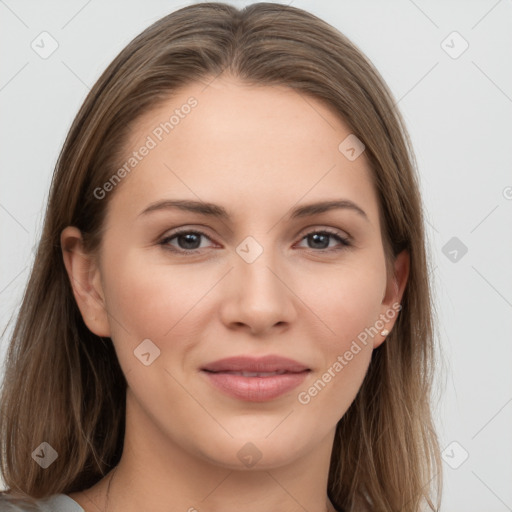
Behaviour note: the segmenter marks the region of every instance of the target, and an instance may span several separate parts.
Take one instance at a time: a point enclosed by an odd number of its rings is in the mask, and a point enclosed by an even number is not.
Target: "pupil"
[[[325,234],[321,234],[315,233],[317,234],[310,235],[310,242],[312,239],[314,247],[324,249],[328,247],[329,243],[328,239],[329,235]],[[321,247],[318,246],[319,243]]]
[[[180,235],[179,237],[179,241],[181,241],[185,240],[185,242],[183,243],[179,243],[180,247],[184,249],[195,249],[199,247],[199,237],[197,234],[189,233],[190,234]]]

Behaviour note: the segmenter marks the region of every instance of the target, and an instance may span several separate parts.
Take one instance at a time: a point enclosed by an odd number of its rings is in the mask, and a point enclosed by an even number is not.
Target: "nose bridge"
[[[276,267],[279,267],[277,260],[277,249],[271,246],[271,236],[265,237],[265,246],[254,237],[248,236],[236,247],[236,252],[239,258],[235,265],[236,269],[236,275],[240,280],[239,287],[242,293],[242,297],[247,296],[256,299],[265,297],[271,301],[273,296],[281,294],[283,285],[276,276]]]
[[[231,295],[227,304],[225,320],[229,323],[246,324],[254,331],[267,329],[278,323],[288,322],[292,320],[294,310],[289,290],[284,284],[286,279],[283,273],[276,247],[270,247],[271,236],[266,236],[264,245],[254,237],[247,237],[237,246],[233,270],[230,275],[234,281]]]

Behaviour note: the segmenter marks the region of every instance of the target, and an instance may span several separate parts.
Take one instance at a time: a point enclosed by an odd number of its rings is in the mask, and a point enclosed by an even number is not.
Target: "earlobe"
[[[391,331],[395,323],[401,308],[400,302],[403,296],[409,275],[410,265],[410,257],[408,251],[404,250],[395,257],[393,275],[388,281],[382,303],[381,319],[383,319],[384,326],[374,341],[374,348],[380,346],[384,341]]]
[[[110,329],[100,277],[100,271],[93,257],[84,251],[82,235],[79,229],[69,225],[61,232],[61,246],[64,263],[73,292],[76,301],[84,321],[88,328],[95,334],[102,337],[110,337]]]

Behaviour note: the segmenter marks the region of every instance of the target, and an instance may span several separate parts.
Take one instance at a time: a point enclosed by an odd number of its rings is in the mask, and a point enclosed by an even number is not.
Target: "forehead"
[[[339,147],[352,134],[349,127],[325,104],[305,94],[283,86],[248,85],[231,78],[218,78],[209,84],[193,83],[184,87],[155,109],[143,115],[134,125],[126,146],[126,161],[145,146],[150,148],[137,160],[111,201],[127,209],[141,206],[149,201],[171,197],[198,199],[243,208],[263,206],[277,214],[284,208],[289,208],[301,200],[308,202],[318,199],[346,197],[364,203],[369,217],[378,218],[377,201],[368,164],[363,151],[359,158],[351,161]]]

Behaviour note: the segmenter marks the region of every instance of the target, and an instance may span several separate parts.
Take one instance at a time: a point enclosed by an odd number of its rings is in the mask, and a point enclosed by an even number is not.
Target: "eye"
[[[310,249],[316,249],[320,251],[342,250],[347,247],[351,246],[349,239],[342,236],[339,233],[331,231],[327,229],[312,231],[305,235],[301,240],[311,244]],[[339,243],[338,247],[332,247],[330,243],[334,241]]]
[[[193,252],[205,247],[201,245],[201,237],[209,239],[206,234],[199,231],[182,230],[171,235],[165,238],[159,243],[166,248],[179,252]],[[175,239],[176,244],[170,243]]]
[[[162,239],[158,244],[166,249],[184,255],[189,254],[193,254],[207,247],[201,243],[203,238],[212,241],[206,234],[200,231],[186,230],[181,230],[170,235]],[[326,229],[311,231],[301,238],[301,242],[305,241],[311,245],[306,248],[319,252],[326,252],[342,250],[347,247],[351,246],[350,240],[342,236],[337,232]],[[333,240],[336,244],[332,245]]]

